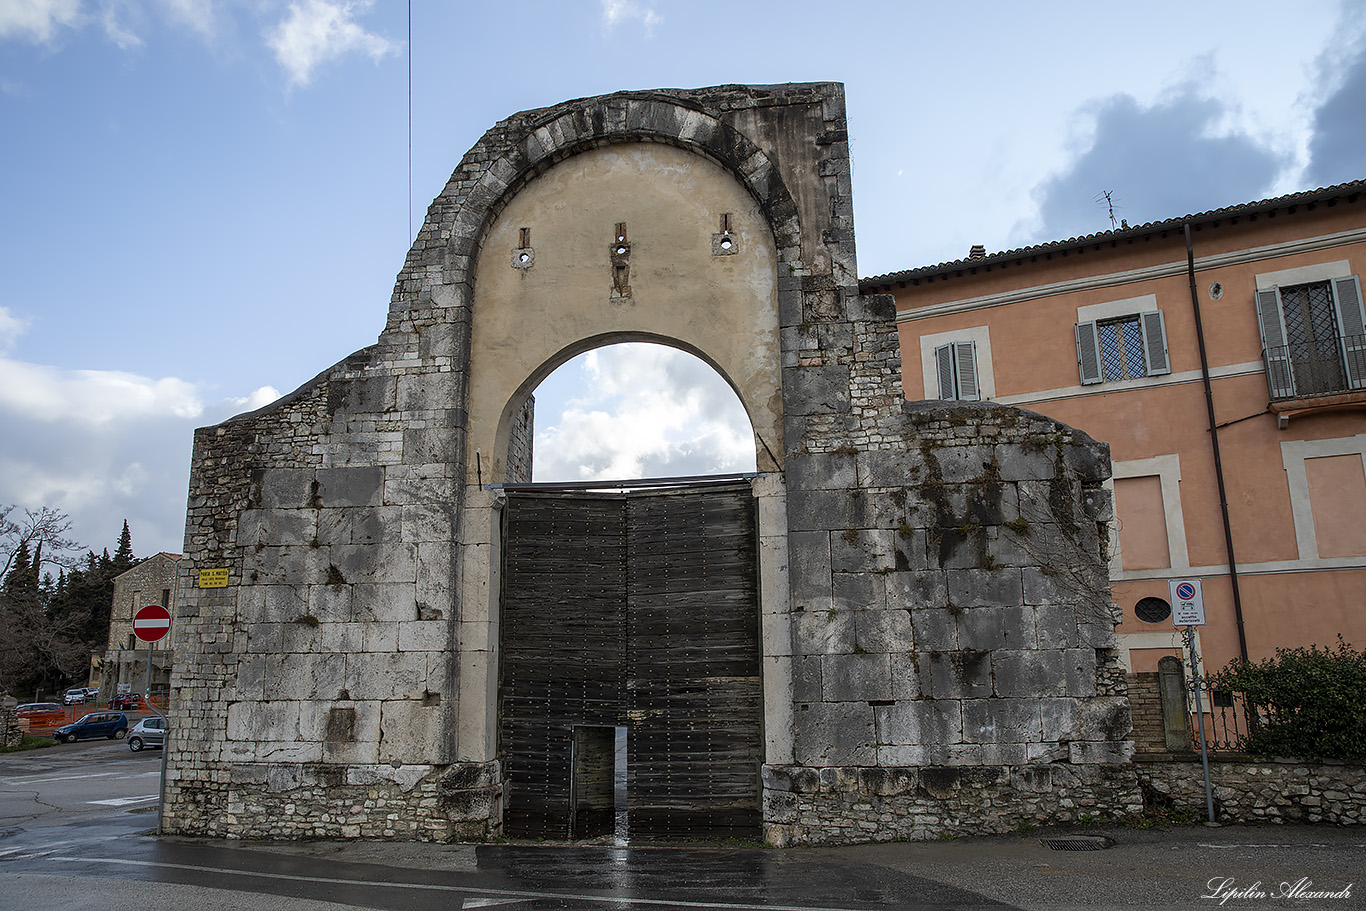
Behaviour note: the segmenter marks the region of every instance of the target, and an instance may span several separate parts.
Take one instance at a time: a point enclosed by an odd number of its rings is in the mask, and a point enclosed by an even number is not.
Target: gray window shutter
[[[1080,381],[1083,385],[1099,383],[1103,380],[1100,345],[1095,321],[1078,323],[1075,328],[1079,367]]]
[[[1139,313],[1143,340],[1146,369],[1146,375],[1150,376],[1167,374],[1171,372],[1165,334],[1164,317],[1160,310]]]
[[[1343,361],[1350,389],[1366,388],[1366,314],[1364,310],[1359,277],[1351,276],[1335,279],[1331,282],[1342,348]]]
[[[958,395],[961,400],[974,401],[980,400],[980,394],[975,356],[975,341],[954,343],[954,356]]]
[[[944,345],[936,348],[935,353],[936,364],[939,386],[939,398],[948,400],[955,399],[955,394],[953,360],[953,350],[952,345]]]
[[[1269,390],[1273,399],[1294,397],[1293,373],[1286,338],[1278,288],[1256,291],[1255,296],[1259,329],[1261,336]]]

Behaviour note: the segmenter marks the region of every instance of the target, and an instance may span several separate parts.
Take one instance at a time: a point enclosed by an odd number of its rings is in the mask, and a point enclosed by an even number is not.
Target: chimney
[[[986,258],[986,250],[984,245],[973,245],[970,249],[968,260],[980,260]]]

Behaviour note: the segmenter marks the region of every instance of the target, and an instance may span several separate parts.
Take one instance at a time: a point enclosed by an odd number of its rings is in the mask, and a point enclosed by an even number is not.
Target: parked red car
[[[142,702],[140,694],[131,693],[129,694],[120,694],[116,695],[110,700],[109,707],[112,709],[127,710],[131,710],[139,708]]]

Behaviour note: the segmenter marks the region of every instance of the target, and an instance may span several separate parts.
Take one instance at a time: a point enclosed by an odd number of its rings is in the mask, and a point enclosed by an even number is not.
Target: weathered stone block
[[[823,701],[821,667],[822,657],[818,656],[793,658],[793,700],[798,703],[810,703]]]
[[[792,416],[831,413],[847,413],[850,409],[849,380],[849,368],[832,364],[828,366],[789,367],[783,370],[785,414]]]
[[[847,654],[852,652],[855,641],[855,624],[852,612],[842,612],[833,610],[815,611],[806,610],[793,614],[794,650],[799,655]]]
[[[356,620],[364,622],[407,621],[418,619],[414,585],[400,583],[384,584],[361,584],[341,586],[351,593],[353,601],[353,615]]]
[[[886,654],[836,654],[822,656],[822,693],[824,702],[887,700],[892,699],[892,691],[889,660]]]
[[[285,622],[306,622],[309,617],[321,623],[350,622],[354,615],[353,602],[354,586],[314,585],[308,587],[308,601],[306,610],[300,610],[292,616],[280,618]]]
[[[314,505],[312,501],[312,483],[314,479],[314,472],[306,470],[277,468],[263,470],[259,482],[259,506],[268,509],[303,509]]]
[[[884,575],[888,606],[895,608],[919,609],[924,608],[943,608],[948,602],[947,579],[944,572],[937,570],[896,572]]]
[[[384,479],[384,468],[377,466],[344,467],[319,469],[316,473],[318,503],[312,504],[329,508],[346,507],[372,507],[381,505]]]
[[[1131,761],[1134,753],[1134,745],[1130,740],[1121,742],[1073,742],[1069,744],[1069,761],[1075,764],[1123,764]]]
[[[270,700],[296,700],[306,703],[312,700],[336,700],[347,685],[346,674],[347,658],[346,654],[317,654],[295,653],[268,657],[266,666],[265,699]]]
[[[876,759],[873,711],[866,703],[858,702],[814,704],[795,713],[796,756],[799,763],[815,767],[872,765]]]
[[[855,611],[882,607],[885,602],[885,588],[880,578],[876,574],[836,572],[832,580],[832,606],[839,611]]]
[[[1020,570],[1013,568],[998,569],[950,569],[946,571],[949,600],[960,607],[970,608],[981,607],[1018,607],[1023,605],[1023,590]]]
[[[914,647],[914,636],[909,611],[899,609],[885,610],[874,609],[854,612],[857,646],[871,653],[909,653]]]
[[[956,651],[920,653],[921,686],[935,699],[983,698],[993,694],[991,652],[960,649]]]
[[[461,407],[464,387],[464,374],[460,372],[428,373],[397,377],[396,397],[397,409],[403,412],[421,412],[442,411]]]
[[[1000,478],[1005,481],[1034,480],[1048,480],[1054,477],[1058,470],[1055,460],[1055,452],[1053,446],[1033,447],[1023,447],[1017,443],[996,446],[995,450]]]
[[[892,541],[895,532],[877,529],[851,530],[831,535],[831,562],[834,573],[868,573],[892,571],[897,568]]]
[[[1041,723],[1035,701],[1031,699],[1012,699],[993,698],[965,700],[962,704],[963,730],[963,740],[970,743],[1016,743],[1037,742],[1041,740]],[[1019,762],[1025,761],[1022,753]]]
[[[426,690],[427,674],[427,662],[424,653],[412,654],[395,653],[391,654],[355,654],[347,656],[346,679],[346,689],[352,699],[375,699],[384,700],[420,698]]]
[[[981,650],[1033,648],[1036,642],[1033,611],[1017,607],[973,607],[963,609],[957,617],[958,643],[960,648]]]
[[[1065,665],[1066,685],[1066,693],[1071,696],[1088,697],[1096,695],[1096,682],[1097,660],[1095,649],[1089,648],[1068,649],[1063,652]]]
[[[1066,665],[1064,661],[1064,652],[1060,650],[999,650],[994,652],[992,661],[996,695],[1003,697],[1023,697],[1060,696],[1066,694]]]
[[[792,604],[796,607],[803,607],[809,609],[825,609],[830,606],[832,593],[830,539],[828,532],[793,532],[788,537]]]
[[[417,699],[403,699],[383,702],[380,719],[381,733],[378,762],[427,763],[444,763],[452,760],[454,735],[450,728],[450,706],[445,700],[434,702]],[[487,785],[474,784],[469,787],[479,787]]]
[[[857,465],[854,454],[838,453],[805,453],[791,455],[787,465],[787,484],[790,498],[797,490],[854,490],[858,488]]]
[[[960,703],[955,700],[935,700],[912,701],[874,707],[878,740],[880,744],[897,745],[927,745],[959,742],[963,734],[963,719]]]
[[[408,428],[403,431],[403,460],[410,464],[449,464],[457,461],[460,435],[454,429],[436,428]]]
[[[889,664],[892,683],[892,697],[896,700],[910,700],[920,698],[922,694],[920,687],[919,673],[914,655],[907,653],[897,654],[890,654]]]
[[[858,486],[865,488],[910,488],[925,481],[925,460],[919,450],[871,450],[858,454],[856,461],[858,472]]]
[[[243,587],[239,596],[239,617],[247,622],[290,622],[307,612],[307,585],[258,585]]]
[[[940,479],[948,485],[980,480],[991,475],[995,458],[995,450],[993,446],[979,445],[969,445],[946,448],[939,448],[934,451],[934,458],[937,462],[940,472]]]
[[[788,500],[788,512],[791,530],[798,531],[838,528],[857,528],[868,524],[864,512],[864,501],[857,491],[792,488]]]

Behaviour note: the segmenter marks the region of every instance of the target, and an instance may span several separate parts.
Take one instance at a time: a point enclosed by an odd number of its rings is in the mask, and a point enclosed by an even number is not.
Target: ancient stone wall
[[[1117,660],[1101,550],[1110,507],[1106,450],[1078,432],[1027,411],[977,403],[904,403],[901,425],[877,444],[792,457],[789,462],[789,532],[792,563],[796,748],[792,767],[772,767],[769,839],[783,843],[845,838],[877,821],[901,837],[927,837],[954,830],[947,820],[969,818],[992,832],[1022,821],[1075,819],[1080,807],[1138,805],[1133,776],[1109,774],[1132,756],[1127,688]],[[1068,783],[1067,801],[1027,798],[1017,781]],[[988,800],[991,813],[963,814],[955,802],[986,800],[995,788],[1021,795],[1019,801]],[[922,784],[943,775],[958,783],[942,794],[928,794]],[[900,777],[865,777],[870,767],[904,770]],[[977,768],[976,776],[953,777],[952,768]]]
[[[1209,762],[1216,821],[1226,823],[1257,823],[1324,822],[1345,825],[1366,824],[1366,766],[1351,762],[1216,755]],[[1207,811],[1202,764],[1196,759],[1145,760],[1135,764],[1148,811],[1185,813],[1203,819]]]
[[[498,755],[498,492],[487,487],[521,479],[530,471],[529,423],[519,424],[526,395],[554,358],[602,343],[609,326],[562,338],[487,399],[471,371],[472,307],[516,306],[515,292],[479,297],[474,286],[480,256],[507,269],[518,250],[484,247],[516,193],[543,177],[593,173],[558,166],[577,155],[589,167],[615,144],[665,144],[706,159],[707,187],[730,208],[702,221],[706,269],[736,269],[749,251],[748,295],[724,284],[712,301],[755,335],[744,342],[780,361],[780,378],[737,355],[704,351],[707,335],[683,339],[676,311],[657,321],[636,305],[628,333],[698,349],[712,364],[749,364],[729,375],[756,427],[764,700],[766,837],[781,843],[940,835],[966,820],[994,832],[1014,819],[1067,818],[1091,805],[1122,813],[1137,803],[1124,676],[1115,658],[1105,565],[1107,449],[1081,433],[1029,412],[988,404],[903,402],[893,305],[887,296],[858,297],[842,87],[812,84],[622,93],[521,113],[495,126],[465,157],[432,207],[397,281],[381,338],[270,407],[196,433],[177,630],[164,828],[171,833],[250,837],[486,838],[501,832],[503,780]],[[574,307],[628,306],[606,243],[582,246],[601,259],[602,299],[572,300]],[[741,220],[739,256],[712,256],[711,240],[728,211]],[[648,275],[649,211],[631,227],[632,267]],[[550,258],[541,249],[535,269],[501,276],[502,287],[530,289]],[[197,588],[201,569],[227,569],[226,588]]]

